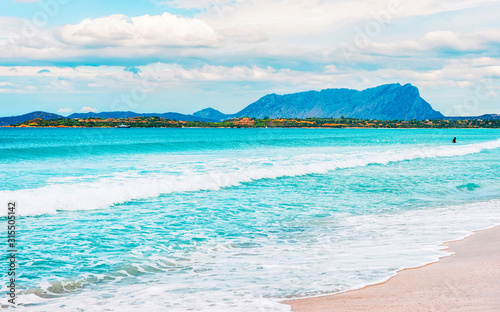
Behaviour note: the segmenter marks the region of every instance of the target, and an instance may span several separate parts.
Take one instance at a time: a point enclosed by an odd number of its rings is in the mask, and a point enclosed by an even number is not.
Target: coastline
[[[122,128],[126,127],[137,128],[221,128],[326,128],[379,128],[412,129],[416,128],[433,129],[449,128],[453,129],[472,128],[500,128],[500,119],[486,119],[456,120],[452,118],[446,119],[432,119],[392,120],[364,119],[348,117],[336,118],[332,117],[324,118],[312,117],[304,118],[284,118],[264,119],[245,117],[233,118],[221,121],[178,120],[159,117],[136,116],[127,118],[107,118],[97,117],[75,118],[62,118],[45,120],[40,118],[31,119],[16,123],[12,122],[3,122],[7,127],[36,128],[40,127],[69,128],[81,127],[90,128]]]
[[[280,127],[276,126],[268,127],[233,127],[216,126],[212,127],[131,127],[127,129],[368,129],[391,130],[440,130],[444,129],[457,130],[477,130],[479,129],[496,130],[500,129],[500,127],[325,127]],[[0,126],[0,128],[17,129],[120,129],[119,127],[111,126],[99,126],[95,127],[75,126],[64,126],[60,127],[54,126],[17,126],[8,125],[4,126]]]
[[[443,257],[439,261],[419,267],[404,269],[385,282],[346,292],[302,299],[286,300],[280,303],[291,306],[294,312],[358,311],[462,311],[477,312],[500,311],[500,245],[500,225],[489,229],[476,231],[469,236],[461,240],[447,242],[443,244],[453,255]]]

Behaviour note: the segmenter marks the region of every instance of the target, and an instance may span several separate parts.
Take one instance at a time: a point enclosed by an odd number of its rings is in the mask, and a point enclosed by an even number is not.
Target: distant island
[[[363,119],[390,120],[409,120],[413,119],[420,120],[445,118],[442,114],[432,108],[430,104],[420,97],[418,89],[410,84],[403,85],[396,83],[383,85],[361,91],[349,89],[326,89],[319,91],[311,91],[282,95],[270,94],[263,97],[234,114],[224,114],[214,109],[209,108],[194,113],[193,116],[209,119],[214,119],[219,121],[239,117],[263,118],[267,116],[271,118],[298,118],[302,119],[310,117],[325,118],[338,118],[342,116]]]
[[[111,127],[115,121],[123,123],[131,123],[136,118],[142,126],[149,125],[171,127],[169,121],[184,125],[210,127],[233,125],[251,126],[239,121],[243,118],[250,118],[253,126],[292,126],[296,120],[297,126],[308,125],[314,118],[315,126],[321,126],[327,124],[334,125],[354,125],[367,128],[370,124],[394,127],[406,127],[410,124],[416,126],[411,120],[420,121],[418,128],[426,124],[425,120],[444,120],[448,122],[432,122],[444,126],[461,127],[466,124],[483,127],[495,125],[494,120],[500,119],[500,115],[491,114],[472,117],[445,117],[438,111],[434,110],[430,104],[420,97],[419,89],[409,84],[403,85],[396,83],[383,85],[360,91],[349,89],[326,89],[319,91],[309,91],[283,95],[271,94],[265,96],[236,113],[232,114],[225,114],[213,108],[207,108],[189,115],[172,112],[164,113],[137,113],[129,111],[75,113],[65,117],[55,114],[40,111],[18,116],[0,118],[0,126],[36,124],[42,126],[42,122],[34,120],[59,120],[55,122],[49,123],[45,126],[74,126],[85,127],[92,125]],[[459,123],[460,119],[474,121]],[[492,119],[493,123],[482,122]],[[340,118],[345,120],[341,122],[335,121]],[[59,119],[68,120],[63,123]]]
[[[409,121],[401,120],[380,120],[348,118],[343,117],[339,118],[309,118],[301,119],[295,118],[281,119],[273,119],[266,117],[263,119],[244,117],[231,119],[218,122],[184,121],[173,120],[157,117],[108,118],[107,119],[91,117],[89,118],[82,118],[68,119],[64,118],[45,120],[38,118],[8,127],[19,127],[23,128],[30,127],[71,128],[186,128],[278,128],[276,127],[285,128],[500,128],[500,119],[492,120],[453,120],[441,119],[420,121],[415,119]]]

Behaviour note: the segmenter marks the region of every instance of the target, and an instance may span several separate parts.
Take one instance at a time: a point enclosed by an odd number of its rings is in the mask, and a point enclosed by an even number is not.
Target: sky
[[[500,113],[500,0],[342,0],[212,0],[0,0],[0,116],[17,115],[39,110],[66,115],[78,112],[130,111],[141,112],[177,112],[189,114],[210,106],[225,113],[234,113],[269,93],[282,94],[330,88],[347,88],[360,90],[388,83],[410,83],[419,88],[421,96],[435,108],[447,116],[473,116],[489,113]]]

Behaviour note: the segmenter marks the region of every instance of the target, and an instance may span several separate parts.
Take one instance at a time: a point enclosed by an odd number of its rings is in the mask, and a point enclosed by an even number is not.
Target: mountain
[[[26,114],[17,116],[5,117],[0,118],[0,126],[4,126],[8,125],[21,123],[30,120],[37,118],[38,118],[46,120],[54,119],[63,118],[65,117],[59,115],[45,112],[41,111],[35,111],[37,112],[33,112]]]
[[[398,83],[383,85],[361,91],[349,89],[327,89],[319,91],[311,91],[282,95],[272,94],[266,95],[237,113],[230,115],[226,115],[214,109],[205,109],[195,113],[193,115],[211,119],[221,120],[235,117],[272,118],[302,118],[313,117],[328,118],[332,117],[337,118],[342,116],[355,118],[389,120],[399,119],[406,120],[415,119],[419,120],[444,118],[441,113],[432,109],[431,105],[421,98],[418,89],[410,84],[402,85]]]
[[[122,118],[145,117],[159,117],[172,120],[192,121],[215,122],[218,120],[194,116],[171,112],[167,113],[146,113],[144,114],[127,111],[106,112],[98,113],[88,112],[90,113],[74,113],[67,117],[41,111],[34,112],[22,115],[9,117],[0,117],[0,126],[13,125],[37,118],[40,118],[46,120],[62,118],[87,118],[91,117],[107,119],[110,118]]]
[[[122,118],[145,117],[159,117],[174,120],[193,121],[212,122],[217,120],[208,118],[198,117],[196,116],[170,112],[168,113],[137,113],[129,111],[117,111],[113,112],[107,112],[95,113],[91,112],[87,113],[75,113],[68,116],[67,118],[73,119],[74,118],[89,118],[89,117],[106,119],[111,118]]]
[[[230,115],[224,114],[217,110],[212,108],[207,108],[193,113],[193,116],[214,120],[220,121],[231,118],[232,115]]]
[[[429,103],[422,99],[418,89],[410,84],[403,85],[397,83],[383,85],[361,91],[349,89],[326,89],[319,91],[311,91],[282,95],[270,94],[263,97],[234,114],[225,114],[213,108],[207,108],[188,115],[170,112],[166,113],[137,113],[129,111],[122,111],[95,113],[74,113],[66,118],[86,118],[90,117],[111,118],[151,117],[155,116],[173,120],[215,122],[237,117],[270,118],[305,118],[309,117],[330,118],[349,117],[367,119],[392,120],[401,120],[450,119],[454,120],[469,119],[495,120],[500,118],[499,114],[490,114],[474,117],[445,117],[439,112],[433,109]],[[19,116],[7,117],[0,118],[0,126],[19,123],[36,118],[41,118],[46,120],[63,117],[59,115],[39,111]]]
[[[134,112],[128,111],[116,111],[114,112],[108,112],[96,113],[92,112],[84,113],[74,113],[68,116],[67,118],[71,119],[80,118],[80,119],[93,117],[91,118],[105,118],[103,119],[112,118],[131,118],[139,116],[143,116],[142,115]]]

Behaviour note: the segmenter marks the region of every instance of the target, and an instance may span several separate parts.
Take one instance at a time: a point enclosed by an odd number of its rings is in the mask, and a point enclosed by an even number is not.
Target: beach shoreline
[[[294,312],[358,311],[475,311],[500,311],[500,245],[500,226],[477,231],[464,239],[445,242],[442,246],[447,246],[446,251],[452,252],[452,255],[442,257],[439,261],[431,263],[418,267],[400,270],[397,274],[386,281],[342,293],[282,301],[282,304],[290,305]]]

